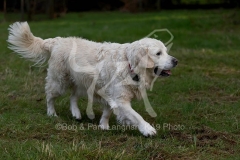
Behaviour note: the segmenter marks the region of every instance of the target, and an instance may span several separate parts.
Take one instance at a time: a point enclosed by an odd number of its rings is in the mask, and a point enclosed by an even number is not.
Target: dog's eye
[[[163,53],[159,52],[155,55],[159,55],[158,56],[162,54]]]

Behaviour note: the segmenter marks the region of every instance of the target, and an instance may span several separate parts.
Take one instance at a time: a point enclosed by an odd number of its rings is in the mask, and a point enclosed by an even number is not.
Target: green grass
[[[144,119],[158,128],[158,135],[152,138],[145,138],[136,130],[121,130],[101,131],[87,126],[92,125],[97,125],[101,114],[101,107],[94,104],[94,111],[97,119],[89,120],[86,115],[85,110],[87,103],[87,99],[80,99],[79,103],[83,116],[82,122],[76,122],[71,116],[69,108],[69,92],[57,99],[56,107],[58,118],[47,118],[44,87],[47,66],[41,68],[33,67],[33,63],[20,58],[8,49],[6,41],[8,34],[7,27],[13,22],[6,22],[0,24],[0,115],[0,159],[114,159],[223,159],[240,159],[240,131],[239,127],[240,119],[240,64],[239,60],[240,52],[240,14],[239,10],[208,10],[182,11],[165,11],[134,14],[111,12],[69,13],[64,17],[53,20],[29,22],[33,34],[42,38],[76,36],[83,37],[95,41],[101,42],[105,41],[122,43],[135,41],[147,35],[155,29],[167,28],[174,36],[173,45],[169,53],[179,59],[179,64],[171,77],[157,80],[152,91],[148,93],[150,103],[158,114],[156,118],[151,118],[145,110],[143,101],[133,101],[133,108],[142,115]],[[158,33],[158,37],[165,43],[170,37],[165,33]],[[58,130],[54,127],[59,123],[70,128]],[[113,115],[112,115],[110,125],[118,125]],[[166,128],[169,124],[172,128]],[[82,131],[81,127],[86,127]]]

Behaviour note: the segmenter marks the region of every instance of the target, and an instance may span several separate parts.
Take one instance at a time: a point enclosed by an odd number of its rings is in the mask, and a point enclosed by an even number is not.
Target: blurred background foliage
[[[36,20],[34,16],[39,14],[46,15],[41,18],[46,19],[52,19],[63,16],[68,12],[99,11],[115,11],[135,13],[142,12],[153,11],[157,11],[175,9],[205,9],[228,8],[239,8],[240,0],[210,0],[212,1],[206,0],[81,0],[83,1],[77,0],[0,0],[0,4],[1,12],[3,12],[3,21],[9,20],[8,16],[11,17],[11,13],[19,13],[18,20],[29,20],[27,21]]]

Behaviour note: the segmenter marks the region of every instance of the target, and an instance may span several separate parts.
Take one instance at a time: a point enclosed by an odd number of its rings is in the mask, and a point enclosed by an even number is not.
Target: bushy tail
[[[49,48],[44,46],[44,40],[40,38],[36,37],[32,34],[28,24],[27,22],[16,22],[9,26],[9,34],[8,38],[9,46],[8,48],[19,54],[24,58],[28,59],[36,63],[37,64],[43,64],[48,58],[50,54],[50,53],[47,48]]]

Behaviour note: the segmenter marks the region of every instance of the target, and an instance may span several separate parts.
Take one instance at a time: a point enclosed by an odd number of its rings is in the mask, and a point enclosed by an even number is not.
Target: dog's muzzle
[[[167,77],[171,75],[171,71],[169,70],[162,70],[158,68],[158,66],[154,68],[154,73],[158,76],[160,76]],[[173,67],[171,68],[175,67],[178,63],[178,60],[175,58],[173,58],[171,62]]]

